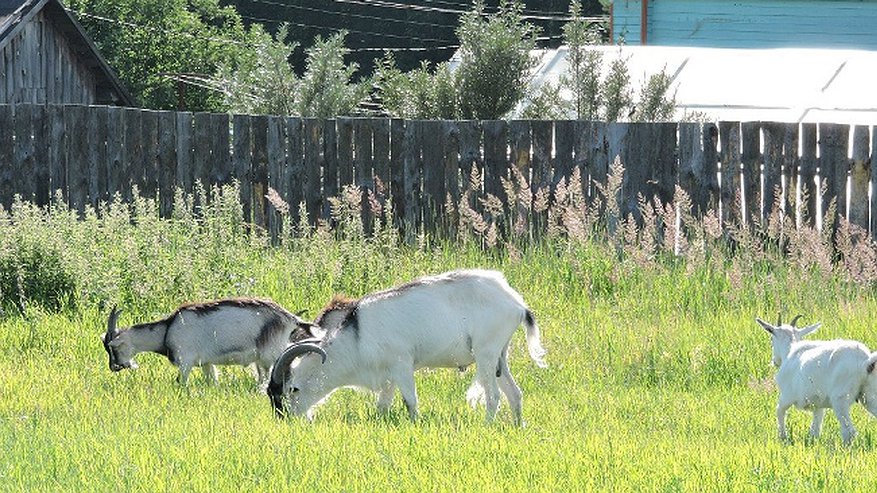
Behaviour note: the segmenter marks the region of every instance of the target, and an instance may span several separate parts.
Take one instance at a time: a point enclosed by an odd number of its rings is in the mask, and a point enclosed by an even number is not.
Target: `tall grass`
[[[359,191],[349,190],[333,201],[333,229],[288,217],[278,244],[272,246],[263,231],[245,224],[234,186],[201,191],[192,198],[178,193],[174,218],[160,219],[154,200],[139,197],[130,205],[117,199],[81,216],[59,198],[44,209],[19,200],[0,216],[0,491],[310,490],[399,491],[619,490],[652,491],[854,490],[877,481],[877,423],[858,407],[852,416],[861,433],[851,448],[841,448],[837,423],[828,419],[821,439],[806,439],[808,414],[790,413],[791,444],[776,441],[769,339],[752,319],[804,312],[805,321],[824,321],[819,337],[855,338],[877,349],[874,246],[862,232],[840,220],[835,235],[773,219],[746,227],[720,224],[715,213],[692,218],[682,191],[669,206],[641,203],[641,220],[619,217],[616,205],[585,200],[577,176],[551,197],[530,195],[523,176],[504,184],[514,206],[506,210],[473,189],[452,211],[454,242],[419,235],[419,241],[405,243],[391,226],[392,213],[373,204],[375,224],[362,225]],[[335,291],[357,296],[429,273],[474,266],[501,269],[533,308],[542,331],[551,367],[542,371],[529,362],[521,335],[513,339],[511,367],[525,394],[525,429],[514,428],[505,406],[494,424],[483,423],[483,412],[467,409],[463,396],[474,372],[422,371],[417,376],[422,418],[412,424],[398,399],[389,417],[377,415],[370,395],[340,390],[319,409],[315,423],[275,420],[267,399],[244,369],[226,368],[216,386],[195,375],[185,389],[174,382],[175,372],[160,355],[139,355],[139,370],[110,374],[99,338],[111,304],[123,307],[122,324],[159,318],[182,302],[236,295],[269,296],[291,309],[315,314]],[[600,196],[613,197],[622,172],[619,166]]]

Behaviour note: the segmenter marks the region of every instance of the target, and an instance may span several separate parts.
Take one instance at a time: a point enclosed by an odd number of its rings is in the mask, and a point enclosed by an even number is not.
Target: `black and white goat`
[[[140,352],[153,352],[166,356],[170,362],[179,368],[179,382],[185,384],[193,367],[199,366],[216,382],[218,374],[215,365],[249,365],[255,363],[260,383],[264,383],[271,365],[291,343],[317,336],[314,326],[269,300],[246,298],[234,298],[201,303],[183,305],[164,319],[119,330],[116,325],[120,312],[114,307],[109,317],[106,332],[101,338],[109,357],[109,368],[115,372],[127,368],[137,368],[133,357]]]
[[[282,354],[272,369],[268,393],[277,416],[285,416],[284,397],[288,398],[291,414],[312,417],[313,408],[336,389],[344,387],[366,388],[377,392],[377,407],[381,412],[388,409],[398,388],[412,420],[417,417],[417,398],[414,373],[419,368],[460,368],[476,363],[476,380],[469,392],[470,396],[483,394],[488,421],[492,420],[498,408],[501,390],[508,400],[516,423],[522,423],[522,393],[509,371],[508,350],[512,334],[523,322],[530,356],[539,367],[546,367],[538,327],[522,296],[511,288],[501,272],[481,270],[461,270],[422,278],[389,290],[373,293],[356,300],[335,298],[314,321],[325,333],[324,338],[295,343]]]

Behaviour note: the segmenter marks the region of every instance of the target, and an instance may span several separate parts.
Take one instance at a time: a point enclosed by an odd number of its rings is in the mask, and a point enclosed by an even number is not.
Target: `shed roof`
[[[11,41],[24,25],[28,22],[39,12],[43,9],[57,24],[57,28],[66,35],[68,41],[85,60],[87,66],[91,67],[95,73],[100,85],[107,88],[117,95],[119,101],[128,106],[134,106],[133,100],[121,83],[115,73],[100,54],[96,47],[77,20],[73,17],[60,0],[0,0],[0,50]]]
[[[650,75],[665,70],[673,79],[673,88],[676,92],[677,118],[697,113],[710,120],[741,121],[822,122],[877,125],[877,92],[873,91],[873,68],[877,66],[877,51],[837,49],[788,48],[766,49],[731,49],[653,46],[604,46],[593,48],[603,52],[604,74],[610,62],[618,56],[626,57],[635,96]],[[567,70],[567,46],[552,50],[534,50],[540,62],[535,72],[533,83],[539,86],[546,81],[557,83],[559,76]],[[571,97],[570,91],[562,91],[562,96]]]

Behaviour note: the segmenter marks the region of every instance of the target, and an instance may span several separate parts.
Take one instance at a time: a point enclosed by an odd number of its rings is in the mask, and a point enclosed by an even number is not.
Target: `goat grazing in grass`
[[[370,389],[378,393],[377,405],[380,412],[389,409],[397,387],[413,421],[417,416],[417,397],[414,373],[419,368],[461,368],[476,363],[476,382],[470,392],[483,393],[488,421],[493,419],[498,408],[501,390],[508,400],[516,423],[522,424],[522,393],[509,371],[508,350],[512,334],[523,322],[530,356],[538,366],[545,367],[544,352],[535,320],[520,294],[511,288],[500,272],[482,270],[461,270],[418,279],[395,288],[367,295],[357,300],[334,298],[314,322],[327,334],[322,338],[294,344],[282,354],[272,369],[268,392],[277,416],[285,416],[283,397],[288,397],[291,414],[312,417],[313,408],[336,389],[349,386]]]
[[[170,362],[179,368],[179,382],[185,384],[193,367],[199,366],[216,382],[218,374],[215,365],[247,365],[255,363],[260,383],[264,383],[271,365],[292,342],[315,337],[313,324],[308,323],[269,300],[246,298],[234,298],[202,303],[183,305],[164,319],[119,330],[117,324],[120,311],[114,307],[109,317],[106,332],[101,339],[109,357],[109,368],[115,372],[127,368],[137,368],[134,357],[138,353],[149,351],[166,356]]]
[[[856,432],[850,417],[850,409],[853,403],[860,401],[871,414],[877,416],[877,377],[874,373],[877,353],[872,353],[864,344],[850,340],[810,341],[801,339],[821,327],[818,323],[799,329],[795,325],[799,315],[788,325],[782,324],[781,319],[774,325],[757,318],[756,322],[771,334],[773,350],[773,363],[778,369],[775,379],[779,390],[779,397],[776,412],[779,439],[786,440],[785,414],[791,406],[812,410],[813,414],[810,435],[816,437],[820,434],[825,408],[832,408],[840,424],[843,442],[849,445]]]

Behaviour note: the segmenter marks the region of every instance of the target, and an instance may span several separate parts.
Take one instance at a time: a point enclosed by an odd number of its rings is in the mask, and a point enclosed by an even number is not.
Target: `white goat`
[[[179,382],[185,384],[193,367],[199,366],[216,382],[218,374],[215,365],[237,364],[244,365],[255,363],[259,381],[263,384],[273,363],[292,342],[315,337],[313,324],[308,323],[269,300],[245,298],[234,298],[203,303],[182,305],[168,317],[158,321],[137,325],[119,331],[116,326],[120,311],[113,308],[108,320],[107,331],[101,338],[109,357],[109,367],[114,372],[137,366],[133,358],[136,354],[148,351],[166,356],[170,362],[179,368]]]
[[[377,408],[383,413],[390,407],[397,386],[412,420],[417,417],[417,397],[413,371],[419,368],[463,368],[474,362],[476,366],[476,382],[470,390],[470,395],[483,392],[488,421],[493,419],[498,408],[501,390],[508,400],[516,423],[522,424],[522,393],[510,373],[508,363],[508,347],[512,334],[522,322],[526,327],[526,338],[530,356],[539,367],[546,367],[538,329],[533,316],[520,294],[511,288],[500,272],[481,270],[461,270],[419,279],[392,289],[367,295],[357,300],[334,298],[314,322],[327,333],[323,339],[300,342],[289,347],[274,365],[267,391],[278,416],[284,416],[283,397],[288,397],[291,414],[313,417],[313,408],[336,389],[351,386],[377,391]],[[299,357],[296,367],[290,366]]]
[[[850,417],[850,407],[858,400],[871,414],[877,416],[877,378],[874,374],[877,353],[872,353],[865,345],[851,340],[809,341],[801,339],[819,328],[822,324],[818,323],[799,329],[794,327],[799,315],[788,326],[780,322],[774,325],[757,318],[757,322],[772,335],[773,363],[778,369],[775,379],[779,390],[779,397],[776,412],[779,439],[786,440],[785,414],[791,406],[812,410],[813,414],[810,435],[816,437],[820,434],[825,408],[832,408],[840,424],[843,442],[849,445],[856,432]]]

